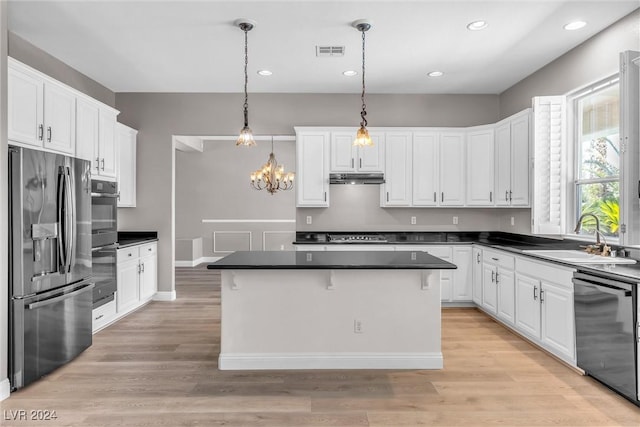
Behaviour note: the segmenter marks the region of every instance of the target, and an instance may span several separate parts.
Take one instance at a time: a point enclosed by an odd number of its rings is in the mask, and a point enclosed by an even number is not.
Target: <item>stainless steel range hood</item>
[[[381,184],[385,183],[384,174],[382,173],[331,173],[329,183],[332,184]]]

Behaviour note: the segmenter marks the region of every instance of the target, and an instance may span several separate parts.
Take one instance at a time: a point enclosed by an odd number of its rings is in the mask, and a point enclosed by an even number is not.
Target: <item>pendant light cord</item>
[[[365,94],[365,30],[362,30],[362,89],[361,98],[362,104],[361,119],[362,117],[361,126],[366,127],[368,123],[366,119],[367,111],[366,113]]]
[[[248,125],[248,29],[246,28],[244,29],[245,41],[244,45],[245,51],[244,74],[245,75],[244,84],[244,93],[245,95],[243,109],[244,107],[244,126],[247,127]]]

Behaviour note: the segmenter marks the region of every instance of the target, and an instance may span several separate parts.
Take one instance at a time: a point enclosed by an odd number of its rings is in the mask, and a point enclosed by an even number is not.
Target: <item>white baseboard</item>
[[[277,370],[292,369],[443,369],[443,358],[442,353],[338,353],[334,354],[318,353],[229,353],[225,354],[221,353],[219,357],[219,370],[264,370],[273,369]]]
[[[0,382],[0,401],[4,400],[8,398],[10,394],[10,383],[8,378],[6,378],[1,381]]]
[[[224,257],[201,257],[197,259],[189,261],[190,260],[175,261],[175,267],[195,267],[203,263],[205,263],[214,262],[223,258]]]
[[[176,300],[176,291],[174,290],[172,291],[159,291],[155,293],[152,299],[152,300],[157,301],[172,301]]]

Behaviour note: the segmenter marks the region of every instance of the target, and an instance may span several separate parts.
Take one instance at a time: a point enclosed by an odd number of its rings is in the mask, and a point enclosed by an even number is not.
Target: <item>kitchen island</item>
[[[336,252],[326,251],[257,251],[253,252],[235,252],[210,265],[207,269],[222,270],[221,295],[221,349],[219,359],[219,370],[262,369],[441,369],[443,365],[441,346],[440,269],[456,269],[455,265],[421,251],[396,252],[392,251],[369,252],[361,251]]]

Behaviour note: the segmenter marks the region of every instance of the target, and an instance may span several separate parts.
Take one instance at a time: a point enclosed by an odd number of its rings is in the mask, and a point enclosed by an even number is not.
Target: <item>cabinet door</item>
[[[540,305],[540,284],[539,280],[523,275],[517,273],[516,280],[516,328],[525,334],[536,339],[540,339],[541,310]]]
[[[472,301],[472,281],[471,256],[472,254],[471,247],[461,247],[453,246],[453,262],[458,268],[452,272],[452,301]]]
[[[331,137],[330,154],[331,158],[330,163],[330,172],[352,172],[356,170],[357,147],[353,147],[353,141],[357,130],[354,127],[354,131],[336,132],[332,132]]]
[[[117,312],[120,313],[128,311],[137,305],[139,301],[139,278],[140,274],[139,267],[139,259],[133,260],[117,264],[117,292],[116,296],[117,302]]]
[[[357,151],[356,167],[359,172],[365,172],[369,173],[378,172],[382,173],[384,170],[385,149],[386,141],[385,133],[381,132],[369,132],[374,145],[369,147],[359,147]]]
[[[551,349],[553,352],[560,353],[570,360],[575,361],[575,343],[574,316],[573,293],[568,289],[543,281],[541,283],[541,292],[542,322],[541,339],[543,344]]]
[[[136,207],[136,156],[137,140],[136,142],[137,131],[128,127],[118,123],[116,132],[117,164],[117,181],[119,193],[118,207]]]
[[[417,132],[413,134],[413,157],[412,161],[413,175],[413,194],[412,198],[413,206],[437,206],[439,198],[438,195],[439,190],[438,178],[439,174],[438,161],[439,152],[438,148],[439,142],[439,135],[435,132]]]
[[[511,125],[511,186],[510,201],[512,206],[529,206],[529,201],[530,158],[529,147],[530,131],[529,127],[530,113],[529,108],[525,114],[512,120]]]
[[[55,83],[46,82],[44,86],[44,108],[45,132],[44,147],[71,155],[75,154],[76,130],[75,124],[76,114],[76,96],[65,88]]]
[[[144,257],[140,258],[141,271],[140,280],[140,301],[146,301],[152,298],[157,291],[157,258],[155,253]]]
[[[409,132],[388,132],[386,136],[385,159],[385,183],[381,188],[381,206],[385,207],[394,206],[410,206],[412,199],[412,181],[411,164],[412,134]]]
[[[475,247],[472,250],[472,259],[473,293],[472,297],[474,302],[479,305],[482,305],[482,278],[483,280],[482,249]]]
[[[466,148],[467,156],[467,170],[466,203],[469,206],[494,206],[494,177],[495,173],[494,162],[494,136],[492,128],[479,131],[472,131],[467,134],[467,144]]]
[[[100,159],[100,177],[116,179],[116,152],[115,133],[116,115],[110,111],[102,110],[100,112],[99,131],[99,147],[98,152]]]
[[[439,177],[440,191],[440,206],[463,206],[465,200],[464,195],[465,173],[464,166],[465,160],[464,133],[452,132],[445,132],[440,135]]]
[[[9,67],[8,72],[8,103],[7,107],[8,121],[8,140],[39,147],[43,146],[44,131],[43,116],[43,81],[35,77]]]
[[[497,316],[506,323],[513,325],[515,324],[515,280],[514,271],[505,269],[499,268],[496,271],[497,297],[498,295],[497,308]]]
[[[92,103],[86,101],[82,99],[78,99],[77,103],[76,118],[76,157],[91,161],[92,166],[91,170],[92,174],[98,174],[100,164],[94,151],[98,144],[99,132],[99,107]]]
[[[495,172],[495,204],[498,206],[510,206],[511,177],[511,164],[512,160],[511,151],[511,124],[509,120],[496,127],[495,134],[495,157],[496,161]]]
[[[495,276],[496,270],[495,266],[484,263],[483,266],[482,295],[482,307],[486,310],[492,313],[497,314],[497,289],[495,281]]]
[[[297,207],[329,207],[329,185],[328,181],[329,175],[329,166],[330,160],[329,155],[329,132],[302,132],[297,133],[296,144],[296,183]]]

